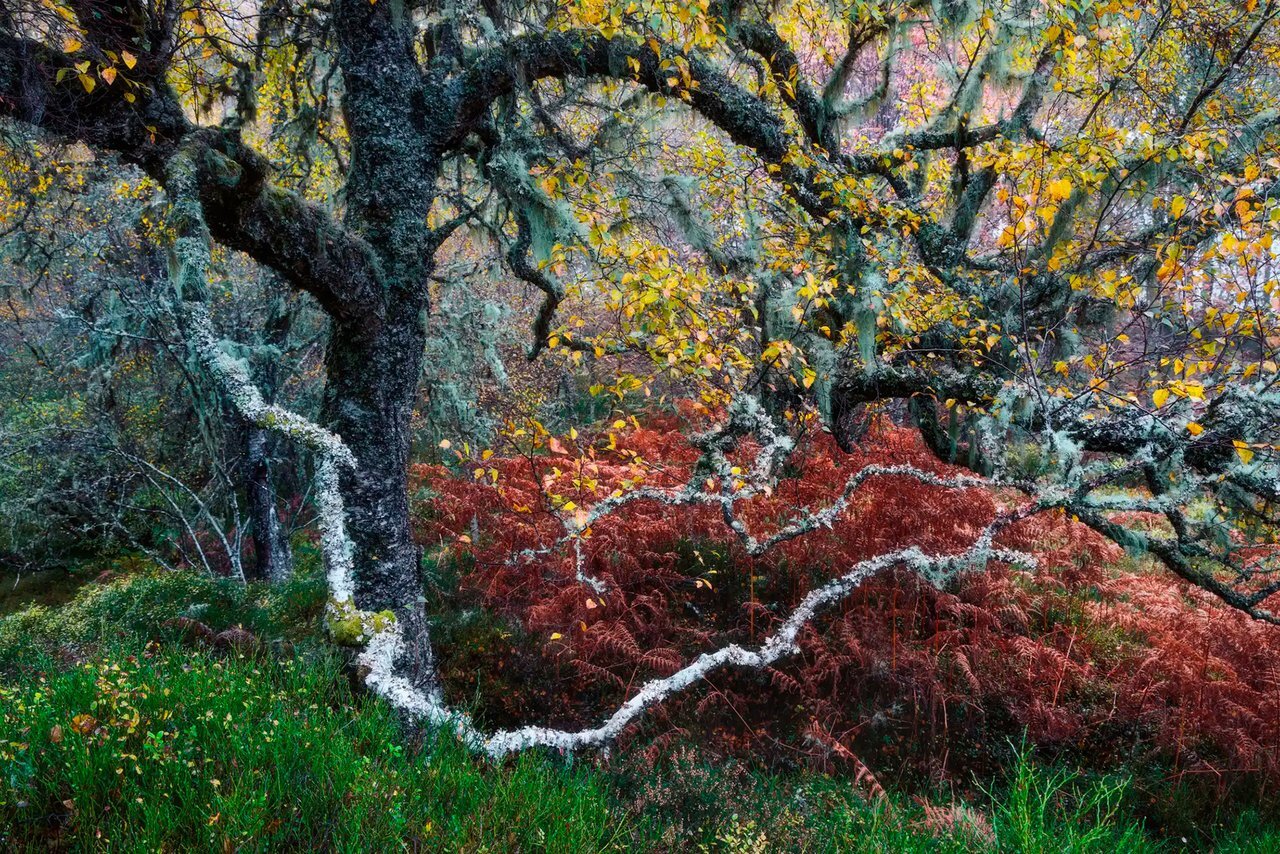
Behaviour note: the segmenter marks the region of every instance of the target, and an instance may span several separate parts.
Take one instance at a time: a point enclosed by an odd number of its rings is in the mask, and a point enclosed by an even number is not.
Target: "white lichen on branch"
[[[472,749],[497,759],[535,746],[571,751],[608,744],[655,705],[691,687],[716,670],[728,667],[762,669],[799,650],[799,634],[819,613],[843,600],[866,580],[894,566],[906,566],[937,585],[956,573],[980,566],[992,558],[1034,566],[1033,556],[992,546],[995,534],[1004,526],[1026,514],[1019,512],[999,517],[987,527],[967,550],[956,554],[929,556],[915,546],[859,562],[845,573],[810,592],[772,634],[758,648],[748,649],[735,644],[702,655],[670,676],[648,681],[599,726],[574,732],[535,726],[484,734],[466,715],[449,709],[440,700],[416,689],[408,678],[396,672],[395,662],[400,658],[403,643],[398,626],[381,633],[371,640],[358,660],[367,669],[366,684],[395,707],[433,725],[451,728]]]
[[[341,469],[355,470],[355,458],[339,436],[280,406],[268,404],[252,380],[245,363],[226,352],[215,333],[207,300],[207,277],[211,264],[211,239],[198,198],[198,173],[190,154],[182,150],[169,161],[165,185],[170,198],[169,223],[176,233],[168,252],[170,278],[177,292],[181,319],[188,343],[199,362],[214,380],[236,411],[250,423],[276,432],[310,449],[317,456],[315,481],[322,549],[331,594],[336,603],[350,602],[353,597],[353,547],[345,528],[345,517],[339,479]]]

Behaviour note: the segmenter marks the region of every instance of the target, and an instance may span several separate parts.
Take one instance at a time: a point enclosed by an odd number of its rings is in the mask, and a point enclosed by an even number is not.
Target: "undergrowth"
[[[618,849],[712,851],[1153,851],[1178,847],[1179,840],[1160,842],[1133,816],[1134,788],[1124,779],[1036,767],[1027,748],[1013,749],[1012,769],[972,803],[937,794],[910,798],[835,769],[778,774],[682,741],[585,758],[531,754],[497,765],[476,760],[451,738],[407,731],[384,703],[352,691],[342,660],[318,639],[314,623],[324,592],[313,570],[276,591],[182,574],[145,573],[87,587],[62,609],[34,607],[0,620],[0,847],[9,850],[338,850],[593,851]],[[192,639],[173,619],[184,614],[217,632],[238,625],[253,633],[253,649],[235,650]],[[1263,850],[1280,839],[1252,815],[1216,840],[1222,851]]]

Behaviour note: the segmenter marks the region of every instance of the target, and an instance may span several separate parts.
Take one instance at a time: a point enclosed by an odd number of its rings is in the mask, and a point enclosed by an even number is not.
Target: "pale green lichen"
[[[355,607],[349,600],[341,601],[330,599],[326,613],[326,627],[332,641],[339,646],[359,647],[376,635],[392,628],[396,622],[395,614],[389,610],[374,612],[363,611]]]

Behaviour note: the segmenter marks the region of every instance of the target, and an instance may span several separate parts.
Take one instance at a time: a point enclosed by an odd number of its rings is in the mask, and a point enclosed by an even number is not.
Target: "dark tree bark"
[[[421,550],[412,538],[407,491],[411,417],[421,378],[432,263],[427,217],[434,200],[439,160],[429,142],[438,117],[432,115],[424,75],[416,60],[405,10],[396,3],[372,4],[358,0],[340,0],[334,12],[345,92],[343,112],[353,144],[347,183],[347,228],[370,245],[380,266],[382,291],[377,316],[333,320],[326,363],[325,422],[352,450],[358,465],[342,479],[348,528],[355,547],[356,601],[367,611],[393,610],[406,629],[407,672],[421,683],[431,681],[431,652],[420,577]]]
[[[350,535],[356,547],[356,599],[368,610],[398,609],[421,600],[418,548],[410,530],[407,485],[410,439],[410,417],[418,388],[425,332],[416,315],[385,325],[377,336],[337,322],[333,325],[326,364],[328,379],[324,410],[326,423],[356,455],[357,469],[343,478],[343,495]]]
[[[281,523],[278,502],[278,492],[272,459],[272,437],[269,430],[250,423],[246,429],[247,497],[255,559],[249,570],[252,579],[279,583],[287,579],[292,571],[292,554],[287,532]],[[294,312],[293,300],[281,299],[275,301],[267,321],[264,342],[270,350],[283,350],[287,345]],[[255,380],[267,403],[274,402],[279,384],[279,366],[273,358],[267,358],[257,367]]]
[[[253,580],[265,580],[274,584],[286,580],[291,573],[292,557],[286,532],[280,521],[269,453],[270,438],[267,429],[250,425],[246,434],[247,490],[251,530],[255,559],[246,574]]]

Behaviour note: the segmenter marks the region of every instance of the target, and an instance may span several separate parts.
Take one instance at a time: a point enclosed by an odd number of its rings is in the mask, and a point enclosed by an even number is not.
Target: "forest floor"
[[[606,756],[527,755],[498,764],[477,760],[449,738],[405,729],[386,705],[353,689],[341,655],[322,638],[318,624],[326,592],[314,568],[278,589],[145,571],[86,583],[68,602],[28,605],[0,619],[0,850],[336,850],[589,851],[622,849],[688,851],[1062,851],[1280,851],[1280,830],[1250,804],[1227,805],[1180,828],[1153,827],[1148,801],[1186,796],[1135,786],[1131,777],[1040,764],[1030,748],[1007,746],[1012,759],[994,779],[973,781],[974,798],[867,785],[853,773],[766,769],[691,742],[664,743],[657,752],[637,742]]]

